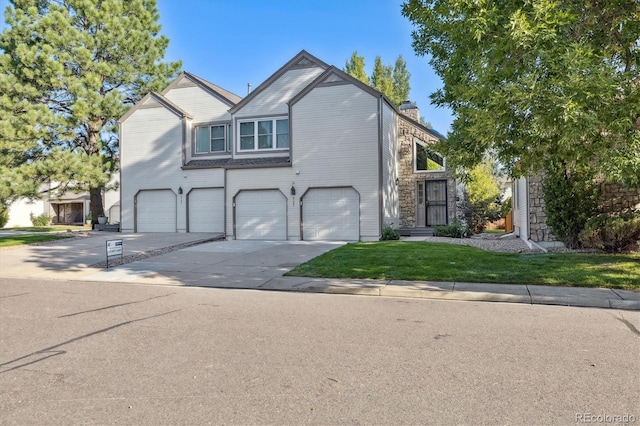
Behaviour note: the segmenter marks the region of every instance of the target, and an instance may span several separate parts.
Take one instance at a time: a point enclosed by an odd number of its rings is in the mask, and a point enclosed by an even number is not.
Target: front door
[[[419,227],[443,225],[447,224],[447,180],[425,180],[417,183],[417,221],[416,226]]]

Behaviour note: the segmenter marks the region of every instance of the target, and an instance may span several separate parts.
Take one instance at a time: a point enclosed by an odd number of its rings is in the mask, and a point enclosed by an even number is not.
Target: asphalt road
[[[640,422],[640,312],[571,307],[257,291],[15,279],[0,280],[0,424],[132,424],[141,425],[180,424],[573,424],[601,419]]]

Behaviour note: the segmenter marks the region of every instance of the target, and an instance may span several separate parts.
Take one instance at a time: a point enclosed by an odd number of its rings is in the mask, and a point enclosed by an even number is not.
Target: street
[[[96,282],[0,278],[0,424],[359,424],[579,424],[590,419],[615,419],[616,423],[640,423],[640,312],[575,307],[219,289]]]

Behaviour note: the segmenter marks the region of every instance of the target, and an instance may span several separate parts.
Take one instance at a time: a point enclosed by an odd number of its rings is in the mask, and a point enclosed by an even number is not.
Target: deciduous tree
[[[12,0],[5,12],[6,27],[0,36],[0,200],[9,200],[23,196],[35,196],[42,182],[59,182],[58,190],[89,191],[93,219],[104,213],[101,194],[118,166],[118,148],[117,119],[148,91],[162,89],[181,67],[181,62],[162,62],[169,40],[160,34],[159,16],[155,0]]]
[[[406,63],[400,54],[397,59],[394,66],[383,64],[380,55],[375,58],[374,65],[371,77],[367,77],[365,69],[365,61],[363,56],[359,56],[355,50],[351,57],[347,62],[344,69],[348,74],[379,91],[383,93],[397,106],[409,98],[410,84],[410,79],[411,75],[406,66]]]
[[[358,55],[357,51],[354,51],[350,59],[346,62],[345,66],[344,71],[353,77],[364,83],[368,85],[370,84],[369,78],[366,73],[365,68],[365,61],[363,56]]]
[[[451,108],[455,118],[448,140],[440,149],[452,163],[469,168],[480,162],[487,151],[494,150],[512,175],[543,169],[552,164],[565,164],[567,168],[588,167],[610,178],[634,184],[640,183],[640,5],[637,0],[536,0],[532,1],[518,0],[479,1],[475,0],[406,0],[401,11],[415,26],[413,46],[416,53],[430,56],[430,63],[445,85],[431,96],[435,104]]]

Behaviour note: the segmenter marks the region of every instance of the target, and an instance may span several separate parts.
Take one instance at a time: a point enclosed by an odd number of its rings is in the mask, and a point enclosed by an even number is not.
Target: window
[[[421,141],[414,141],[415,165],[415,171],[420,172],[441,171],[445,171],[445,159],[439,154],[433,151],[425,144]]]
[[[240,138],[239,147],[239,151],[285,149],[289,149],[289,126],[288,119],[265,119],[261,120],[239,123],[239,132]]]
[[[214,125],[210,126],[198,126],[195,130],[195,154],[217,153],[229,151],[228,143],[228,138],[227,125]]]

